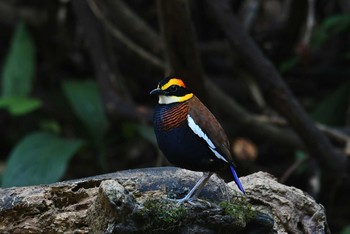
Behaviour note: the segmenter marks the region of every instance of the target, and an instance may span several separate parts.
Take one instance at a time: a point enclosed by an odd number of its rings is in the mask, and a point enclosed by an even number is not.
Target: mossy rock
[[[272,233],[273,219],[259,212],[255,211],[245,198],[241,198],[223,202],[219,204],[205,201],[199,201],[194,205],[186,203],[179,205],[175,201],[160,198],[158,199],[149,199],[145,201],[142,208],[135,213],[139,220],[143,230],[147,233],[253,233],[245,230],[265,230],[261,233]]]

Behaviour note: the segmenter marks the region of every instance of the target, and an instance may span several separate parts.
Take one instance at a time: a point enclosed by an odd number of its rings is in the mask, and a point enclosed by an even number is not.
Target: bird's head
[[[187,89],[185,84],[182,79],[175,77],[167,77],[160,81],[156,89],[152,90],[150,94],[159,96],[159,104],[169,104],[179,102],[183,102],[188,100],[193,97],[193,93],[188,89]]]

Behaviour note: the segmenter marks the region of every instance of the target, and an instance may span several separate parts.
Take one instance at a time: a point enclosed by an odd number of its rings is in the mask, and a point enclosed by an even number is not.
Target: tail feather
[[[245,193],[245,192],[241,183],[238,177],[233,165],[230,165],[230,168],[234,178],[234,180],[240,190],[241,190],[244,195]]]

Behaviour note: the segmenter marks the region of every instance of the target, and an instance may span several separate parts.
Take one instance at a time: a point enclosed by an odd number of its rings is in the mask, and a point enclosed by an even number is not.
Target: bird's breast
[[[213,171],[218,169],[225,165],[225,162],[215,157],[205,141],[193,132],[188,123],[188,109],[189,107],[187,103],[176,103],[169,105],[159,105],[155,108],[154,117],[154,127],[159,147],[170,162],[175,165],[184,168],[197,171]]]
[[[154,117],[153,121],[156,132],[165,132],[169,131],[178,127],[182,124],[187,121],[188,110],[189,106],[187,102],[183,102],[185,103],[177,103],[165,105],[159,105],[155,108]]]

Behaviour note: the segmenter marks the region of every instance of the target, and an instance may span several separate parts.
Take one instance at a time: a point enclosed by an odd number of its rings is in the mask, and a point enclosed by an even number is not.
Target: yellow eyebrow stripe
[[[181,97],[179,97],[179,101],[182,102],[186,101],[192,98],[193,97],[193,93],[188,93],[190,94],[187,94]]]
[[[184,87],[186,87],[183,81],[179,79],[175,78],[173,78],[169,80],[166,84],[161,87],[162,90],[166,90],[168,88],[173,85],[177,85],[178,86],[186,88]]]

